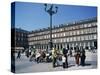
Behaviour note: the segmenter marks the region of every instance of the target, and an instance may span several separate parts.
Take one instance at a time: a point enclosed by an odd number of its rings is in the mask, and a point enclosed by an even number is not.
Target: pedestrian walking
[[[75,61],[77,66],[79,66],[79,63],[80,59],[79,61],[80,55],[80,53],[78,52],[76,52],[75,57]]]
[[[57,51],[57,66],[61,66],[62,64],[62,55],[58,49]]]
[[[46,58],[46,53],[47,52],[43,51],[41,53],[41,60],[42,62],[47,60],[45,60]]]
[[[29,50],[29,56],[31,56],[31,52],[32,52],[30,48]]]
[[[40,61],[40,56],[41,56],[40,52],[36,52],[36,60],[38,64]]]
[[[68,59],[67,52],[68,54],[68,49],[63,48],[63,55],[62,59],[63,63],[63,68],[68,68]]]
[[[29,51],[27,49],[26,54],[27,58],[29,58]]]
[[[66,59],[64,55],[62,57],[62,64],[63,68],[67,68],[65,66]]]
[[[20,60],[21,55],[21,51],[19,49],[17,56],[17,60],[19,58]]]
[[[32,51],[29,61],[31,61],[35,60],[35,52]]]
[[[57,50],[54,48],[53,47],[52,53],[52,57],[53,63],[53,67],[56,67],[57,57]]]
[[[75,60],[76,66],[79,66],[80,62],[80,51],[78,46],[77,46],[75,51],[75,55],[73,56],[75,56]]]
[[[69,53],[70,57],[72,57],[72,50],[70,48]]]
[[[81,66],[85,66],[85,60],[86,58],[85,51],[82,47],[81,54],[81,60],[80,64]]]

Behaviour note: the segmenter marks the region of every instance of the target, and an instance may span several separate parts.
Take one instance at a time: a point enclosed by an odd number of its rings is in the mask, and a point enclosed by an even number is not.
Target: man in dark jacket
[[[82,47],[81,54],[81,60],[80,64],[83,66],[85,66],[85,60],[86,58],[85,51]]]

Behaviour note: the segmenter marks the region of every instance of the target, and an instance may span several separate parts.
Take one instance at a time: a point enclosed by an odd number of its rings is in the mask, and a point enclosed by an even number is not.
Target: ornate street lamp
[[[45,9],[45,10],[50,16],[50,43],[49,41],[50,46],[50,50],[52,50],[53,45],[52,40],[52,15],[56,14],[58,10],[58,7],[55,7],[55,12],[53,9],[53,4],[51,4],[49,9],[47,9],[47,6],[49,5],[45,4],[44,3]]]

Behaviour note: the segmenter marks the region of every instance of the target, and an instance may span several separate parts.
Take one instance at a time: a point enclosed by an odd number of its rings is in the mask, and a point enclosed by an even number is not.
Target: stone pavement
[[[71,70],[86,69],[92,69],[97,68],[97,53],[86,52],[86,66],[82,67],[83,66],[75,66],[75,58],[73,57],[68,57],[68,60],[69,68],[63,69],[62,66],[61,66],[54,68],[52,67],[52,63],[44,63],[46,62],[41,63],[37,63],[33,61],[31,63],[29,60],[29,58],[28,58],[23,54],[20,59],[16,59],[15,62],[15,68],[16,66],[15,71],[17,73],[22,73],[37,72],[43,72],[58,71],[64,71]]]

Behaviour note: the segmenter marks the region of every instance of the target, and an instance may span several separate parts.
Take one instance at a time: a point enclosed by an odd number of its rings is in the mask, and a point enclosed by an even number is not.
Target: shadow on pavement
[[[90,63],[86,63],[85,66],[91,66],[91,64]]]

